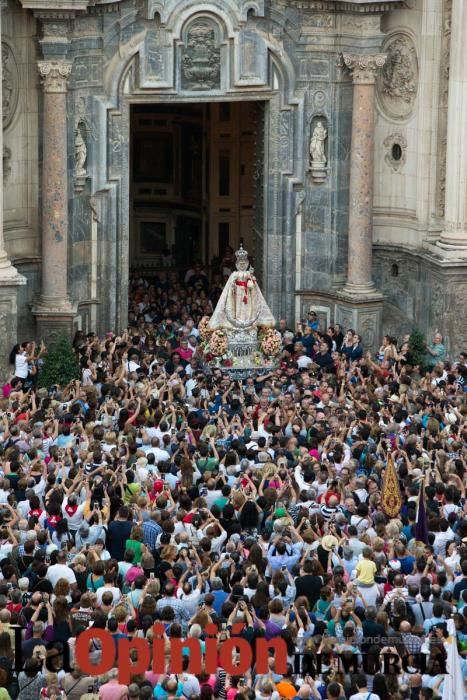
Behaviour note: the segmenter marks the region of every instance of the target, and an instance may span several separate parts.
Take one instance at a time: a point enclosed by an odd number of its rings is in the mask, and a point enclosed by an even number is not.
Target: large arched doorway
[[[129,276],[144,268],[159,265],[164,251],[173,255],[175,265],[186,265],[193,256],[208,264],[221,255],[226,244],[235,248],[242,240],[254,258],[255,270],[274,316],[294,319],[295,272],[299,265],[295,246],[298,212],[303,196],[303,156],[297,147],[303,130],[305,103],[303,94],[294,95],[294,70],[287,56],[279,51],[272,36],[253,32],[246,22],[240,27],[217,5],[218,16],[192,16],[187,8],[153,25],[155,29],[128,45],[128,49],[109,63],[105,88],[107,97],[97,97],[95,112],[99,132],[106,134],[105,166],[98,171],[100,187],[92,192],[97,212],[96,238],[98,242],[101,278],[106,286],[99,295],[107,302],[99,309],[100,329],[126,327]],[[206,27],[218,22],[220,30],[211,30],[198,54],[195,43]],[[216,47],[204,51],[211,38]],[[212,67],[218,59],[219,72]],[[212,69],[206,73],[206,60]]]

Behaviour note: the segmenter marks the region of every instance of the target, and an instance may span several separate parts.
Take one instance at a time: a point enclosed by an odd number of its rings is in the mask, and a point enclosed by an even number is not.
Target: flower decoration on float
[[[220,330],[216,330],[212,332],[209,341],[209,353],[215,357],[221,357],[226,355],[228,351],[228,341],[227,336],[224,331]]]
[[[270,328],[262,332],[261,335],[260,345],[262,353],[267,357],[273,357],[277,356],[280,352],[282,345],[282,340],[280,334],[275,330]]]
[[[208,316],[203,316],[198,325],[198,330],[202,341],[208,342],[213,332],[209,327],[209,320],[210,320]]]

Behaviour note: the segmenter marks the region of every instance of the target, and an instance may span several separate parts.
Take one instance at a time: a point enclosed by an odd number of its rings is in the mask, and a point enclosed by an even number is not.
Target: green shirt
[[[218,507],[221,511],[226,504],[227,504],[229,499],[227,497],[223,496],[220,497],[214,501],[214,505]]]
[[[218,459],[214,457],[208,457],[204,458],[197,459],[197,467],[200,472],[203,473],[206,471],[212,471],[216,469],[219,463]]]
[[[125,549],[128,549],[134,551],[135,555],[133,562],[133,565],[140,564],[142,556],[142,543],[139,541],[128,539],[125,544]]]
[[[124,490],[124,503],[129,504],[134,496],[138,496],[141,490],[141,485],[138,483],[131,483],[125,485]]]

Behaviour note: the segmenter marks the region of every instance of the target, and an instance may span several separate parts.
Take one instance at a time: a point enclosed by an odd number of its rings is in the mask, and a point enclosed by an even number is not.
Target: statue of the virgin
[[[249,263],[248,254],[242,245],[236,253],[236,271],[232,272],[223,290],[209,323],[210,329],[234,329],[243,330],[261,327],[266,328],[275,326],[275,320],[259,288],[254,272]]]

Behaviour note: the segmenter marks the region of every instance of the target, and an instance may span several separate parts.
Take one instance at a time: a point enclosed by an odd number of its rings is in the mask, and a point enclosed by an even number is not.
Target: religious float
[[[263,296],[249,261],[247,252],[242,245],[236,253],[236,268],[227,281],[212,316],[203,318],[198,326],[204,349],[206,364],[210,368],[220,368],[235,378],[240,379],[250,375],[268,372],[277,367],[282,344],[281,336],[275,329],[276,322]]]

